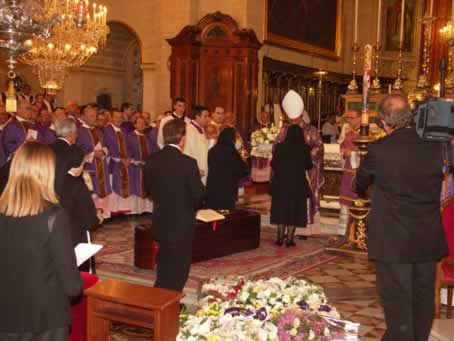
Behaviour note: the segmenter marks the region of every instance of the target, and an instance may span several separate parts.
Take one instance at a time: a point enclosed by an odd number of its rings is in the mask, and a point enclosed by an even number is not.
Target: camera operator
[[[416,340],[427,341],[430,333],[434,312],[434,287],[436,263],[441,257],[447,254],[447,247],[441,221],[440,210],[440,194],[442,182],[442,169],[443,165],[442,144],[438,142],[429,142],[421,139],[411,125],[413,116],[406,99],[399,94],[391,94],[384,97],[379,104],[378,109],[377,123],[383,127],[388,136],[370,144],[368,153],[357,171],[356,178],[356,190],[363,195],[369,185],[374,184],[368,230],[368,248],[369,258],[376,261],[377,287],[383,299],[387,329],[382,340],[412,341]]]

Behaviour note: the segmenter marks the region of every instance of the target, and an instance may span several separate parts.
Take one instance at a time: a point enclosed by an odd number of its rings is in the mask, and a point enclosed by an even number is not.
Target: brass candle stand
[[[352,70],[352,79],[349,84],[348,87],[347,94],[357,94],[358,92],[358,85],[356,79],[357,69],[356,71],[357,61],[357,54],[359,50],[359,45],[355,42],[352,48],[353,53]]]
[[[364,197],[359,197],[353,202],[353,206],[349,207],[349,215],[350,217],[345,234],[342,236],[329,239],[328,244],[327,251],[352,255],[366,256],[368,248],[367,239],[367,231],[368,229],[367,218],[369,214],[371,206],[371,200],[366,196]],[[359,149],[358,153],[362,161],[367,154],[369,142],[370,143],[376,140],[371,136],[361,136],[354,140],[354,143],[358,145]]]
[[[392,86],[393,93],[394,92],[401,93],[403,89],[403,81],[401,77],[402,77],[403,65],[403,50],[402,43],[399,49],[398,65],[397,76],[397,77]]]
[[[379,77],[379,55],[381,48],[381,47],[378,41],[374,47],[375,54],[374,57],[374,71],[375,77],[372,82],[371,89],[371,93],[375,94],[380,93],[381,93],[381,85]]]

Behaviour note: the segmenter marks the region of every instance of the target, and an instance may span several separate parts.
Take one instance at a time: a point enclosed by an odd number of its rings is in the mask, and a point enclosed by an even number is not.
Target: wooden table
[[[215,232],[211,223],[196,222],[194,233],[192,252],[192,263],[199,262],[258,248],[260,243],[260,215],[254,212],[239,210],[233,210],[227,215],[225,220],[218,221]],[[158,249],[158,243],[152,240],[152,228],[151,224],[136,226],[135,237],[135,247],[134,263],[136,267],[146,269],[154,269],[155,259]]]
[[[180,300],[184,295],[179,292],[149,287],[110,280],[105,280],[86,290],[87,302],[88,309],[87,314],[87,341],[107,341],[109,338],[111,322],[116,321],[153,330],[153,341],[175,341],[179,327],[179,322]]]

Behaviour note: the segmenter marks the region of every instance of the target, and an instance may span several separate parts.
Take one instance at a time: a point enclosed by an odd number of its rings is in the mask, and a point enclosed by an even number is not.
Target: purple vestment
[[[112,189],[115,193],[124,198],[129,197],[129,180],[128,167],[123,162],[123,160],[128,160],[128,155],[126,141],[127,132],[123,126],[120,128],[116,127],[109,123],[104,129],[104,143],[108,150],[109,166],[109,170],[112,177]]]
[[[127,136],[127,141],[128,153],[130,161],[129,168],[130,190],[130,195],[135,195],[141,198],[145,197],[144,189],[143,174],[143,170],[144,164],[150,154],[152,149],[151,142],[150,138],[144,134],[141,134],[136,131],[134,131]]]
[[[12,118],[5,126],[2,132],[2,143],[4,151],[4,157],[5,163],[25,141],[27,136],[28,130],[32,127],[32,123],[25,121],[20,121],[16,118]]]
[[[92,183],[94,191],[98,197],[103,198],[111,193],[111,188],[109,180],[108,167],[105,156],[104,159],[93,157],[92,162],[85,163],[84,170],[89,173]],[[77,145],[81,148],[85,155],[88,155],[94,152],[95,146],[99,144],[99,146],[104,147],[103,136],[101,131],[95,128],[89,128],[83,125],[78,128],[78,134]]]

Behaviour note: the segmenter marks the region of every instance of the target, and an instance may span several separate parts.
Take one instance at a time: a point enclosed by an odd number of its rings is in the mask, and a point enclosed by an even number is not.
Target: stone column
[[[159,111],[157,97],[159,92],[159,88],[157,82],[157,63],[153,62],[146,62],[141,64],[141,68],[143,73],[143,111],[150,112],[152,119],[153,119],[160,113]]]

